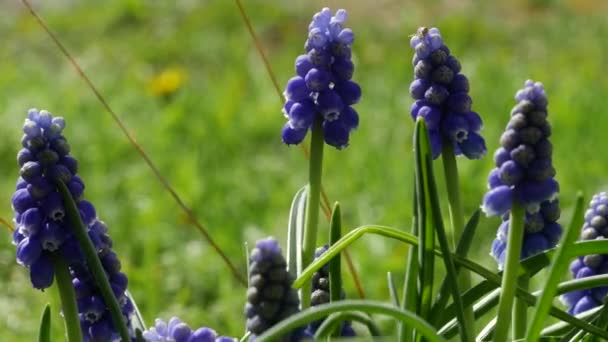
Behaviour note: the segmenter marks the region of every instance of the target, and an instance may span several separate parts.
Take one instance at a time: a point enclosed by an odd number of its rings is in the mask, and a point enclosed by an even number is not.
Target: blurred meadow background
[[[583,190],[587,198],[608,184],[608,155],[605,151],[608,127],[608,79],[605,75],[608,56],[608,3],[600,0],[408,1],[292,1],[242,0],[281,86],[292,76],[295,57],[302,53],[310,19],[322,6],[349,10],[348,26],[355,32],[354,55],[355,79],[363,89],[362,101],[355,107],[360,115],[360,128],[351,137],[351,145],[341,152],[326,146],[323,182],[331,201],[341,201],[345,229],[373,223],[410,229],[413,169],[409,85],[413,77],[409,36],[420,26],[437,26],[454,55],[459,58],[470,81],[474,109],[482,115],[489,154],[480,161],[458,160],[466,215],[479,208],[498,139],[508,120],[514,94],[528,78],[544,82],[549,98],[550,120],[553,124],[554,162],[561,187],[562,224],[567,223],[576,191]],[[38,1],[32,3],[56,34],[60,37],[104,96],[220,246],[245,274],[245,244],[272,234],[284,241],[290,203],[295,192],[307,182],[307,162],[300,148],[283,145],[279,133],[284,122],[279,99],[233,1],[221,0],[144,1],[140,0],[74,1]],[[148,324],[156,317],[180,316],[193,327],[209,326],[226,335],[241,336],[244,328],[243,309],[246,294],[217,255],[186,218],[72,67],[18,0],[2,0],[0,10],[0,217],[12,219],[10,200],[18,174],[16,158],[27,108],[44,108],[67,119],[65,133],[80,164],[80,174],[87,186],[85,196],[96,205],[100,217],[108,224],[115,249],[130,280],[129,288]],[[39,292],[30,287],[27,271],[17,264],[9,230],[0,230],[0,341],[28,341],[34,338],[43,304],[51,301],[58,308],[55,291]],[[401,281],[407,248],[382,238],[367,237],[350,249],[368,298],[387,299],[386,272],[391,271]],[[488,252],[500,220],[482,218],[471,257],[491,269],[497,269]],[[357,297],[351,278],[344,272],[347,296]],[[62,327],[55,314],[54,330],[59,337]],[[439,160],[435,166],[437,179],[443,177]],[[325,220],[320,233],[326,236]]]

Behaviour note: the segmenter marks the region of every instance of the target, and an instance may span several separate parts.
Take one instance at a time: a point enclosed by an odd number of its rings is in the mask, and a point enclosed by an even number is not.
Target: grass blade
[[[44,309],[40,320],[38,340],[40,342],[50,342],[50,337],[51,317],[50,304],[47,303]]]
[[[287,238],[287,251],[286,255],[288,271],[294,278],[298,276],[302,269],[301,251],[303,232],[304,228],[305,210],[308,187],[304,186],[296,193],[292,201],[289,216]]]
[[[606,305],[606,300],[604,300],[604,305],[602,306],[600,311],[598,315],[596,326],[597,326],[601,329],[605,330],[608,326],[608,305]],[[599,340],[597,336],[593,335],[591,335],[588,340],[588,342],[598,342]]]
[[[417,258],[418,252],[418,244],[409,246],[408,256],[403,289],[402,309],[414,312],[418,312],[418,304],[417,300],[418,296],[417,280],[418,278],[419,266]],[[410,328],[404,325],[398,325],[398,337],[401,342],[408,342],[413,340],[413,333]],[[414,237],[418,235],[418,223],[416,195],[415,184],[415,179],[414,182],[413,214],[411,233]]]
[[[426,163],[426,156],[431,154],[428,145],[428,137],[425,137],[426,133],[426,128],[423,120],[418,120],[415,127],[414,136],[415,172],[416,206],[417,204],[418,229],[420,244],[418,251],[419,277],[418,276],[419,298],[418,314],[426,320],[429,316],[432,300],[434,273],[434,264],[435,232],[431,220],[429,190],[427,181],[429,176]]]
[[[432,165],[432,157],[428,133],[425,125],[424,120],[418,120],[417,125],[419,125],[422,133],[418,141],[421,146],[419,153],[425,152],[421,157],[424,158],[425,168],[423,169],[426,189],[429,207],[427,212],[430,212],[431,219],[426,228],[435,231],[443,255],[442,259],[445,265],[447,275],[446,277],[448,288],[452,291],[452,295],[456,308],[456,313],[460,328],[460,336],[462,341],[471,341],[472,333],[469,329],[472,326],[466,320],[464,307],[458,286],[458,277],[454,263],[451,256],[450,246],[448,241],[443,222]],[[430,257],[434,259],[433,251],[430,251]]]
[[[372,319],[368,316],[359,312],[345,312],[335,313],[331,315],[320,325],[315,334],[314,339],[320,341],[321,341],[328,337],[333,332],[338,332],[336,328],[340,327],[342,322],[347,321],[356,321],[365,325],[366,325],[371,336],[380,336],[381,332]]]
[[[387,272],[387,282],[389,293],[391,300],[391,301],[396,307],[400,307],[400,302],[394,278],[393,277],[391,271]]]
[[[394,307],[393,305],[382,302],[367,300],[345,300],[316,306],[303,311],[288,318],[275,325],[255,340],[258,342],[264,342],[277,341],[279,337],[288,333],[297,327],[301,327],[311,322],[325,317],[336,312],[351,311],[356,311],[365,312],[371,314],[379,314],[391,316],[404,324],[413,328],[423,336],[428,342],[438,342],[445,341],[442,337],[438,335],[432,326],[414,313]]]
[[[342,289],[341,268],[341,261],[340,254],[338,254],[329,262],[330,296],[330,300],[332,302],[341,300]],[[339,203],[336,202],[333,209],[330,224],[330,231],[329,235],[330,246],[335,244],[341,237],[341,212]]]
[[[466,224],[458,243],[455,252],[455,254],[461,257],[466,257],[472,243],[475,232],[478,225],[481,211],[480,209],[477,209]],[[437,327],[442,320],[442,318],[446,312],[445,307],[447,305],[449,298],[449,293],[450,289],[448,284],[447,277],[445,277],[441,285],[435,302],[431,311],[431,323]],[[465,304],[463,296],[463,304],[465,308],[472,304]],[[457,274],[460,267],[456,267]],[[460,289],[460,291],[465,291],[465,289]]]
[[[564,335],[573,329],[572,325],[567,322],[559,321],[561,322],[556,323],[544,328],[541,332],[541,336],[559,336]],[[600,307],[599,307],[586,311],[575,316],[577,318],[589,322],[598,317],[599,315]]]
[[[413,245],[418,245],[418,239],[412,235],[395,228],[382,226],[371,225],[357,228],[344,235],[338,242],[327,250],[322,256],[318,258],[304,270],[299,278],[294,281],[293,288],[300,288],[302,283],[310,279],[314,273],[324,265],[337,254],[364,235],[369,233],[388,237],[406,243]],[[455,263],[479,275],[497,286],[501,284],[501,277],[477,263],[453,254],[453,259]],[[602,337],[608,339],[608,332],[605,331],[573,317],[566,312],[553,306],[550,311],[551,315],[561,320],[566,321],[579,328],[597,334]],[[515,293],[518,298],[522,298],[530,305],[534,305],[536,301],[536,297],[532,294],[517,287]],[[441,256],[441,251],[435,250],[436,255]]]
[[[568,262],[570,258],[567,252],[570,247],[575,241],[579,235],[580,227],[582,226],[584,218],[583,216],[584,206],[583,196],[580,193],[577,197],[574,215],[567,231],[562,239],[562,242],[555,253],[549,275],[544,285],[544,289],[537,305],[526,339],[529,342],[536,341],[541,331],[556,292],[559,280],[568,266]]]

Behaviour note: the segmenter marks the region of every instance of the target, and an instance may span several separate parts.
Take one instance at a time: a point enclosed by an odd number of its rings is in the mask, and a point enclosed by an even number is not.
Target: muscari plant
[[[414,120],[414,169],[412,221],[411,230],[369,224],[342,233],[341,208],[336,202],[327,227],[318,223],[324,143],[341,150],[348,146],[351,132],[359,125],[359,116],[353,107],[361,97],[361,87],[353,79],[353,31],[345,26],[347,11],[324,8],[313,17],[305,44],[305,53],[295,59],[295,75],[285,84],[283,113],[287,120],[282,129],[282,141],[288,145],[302,144],[310,130],[309,183],[295,195],[287,228],[286,255],[275,238],[260,239],[248,256],[247,291],[243,291],[245,335],[239,338],[223,336],[207,326],[194,329],[178,318],[156,319],[154,325],[147,327],[127,289],[128,280],[113,249],[108,229],[84,195],[85,183],[78,175],[77,149],[73,151],[64,134],[70,132],[65,120],[44,110],[28,110],[17,160],[20,170],[12,201],[16,261],[28,270],[32,287],[41,291],[57,284],[67,341],[176,341],[181,342],[294,341],[380,337],[402,341],[540,340],[587,341],[608,339],[608,310],[604,304],[608,290],[608,194],[595,195],[584,215],[582,196],[578,196],[570,224],[561,228],[556,172],[553,166],[547,96],[542,83],[526,81],[515,97],[517,101],[494,157],[495,168],[488,174],[488,192],[479,205],[488,216],[501,216],[497,236],[488,252],[497,261],[496,271],[467,258],[480,219],[479,210],[467,220],[463,212],[456,156],[482,160],[486,153],[481,117],[473,110],[468,79],[437,28],[420,28],[412,37],[414,79],[409,88],[414,101],[409,112]],[[368,233],[399,241],[409,250],[401,285],[388,273],[388,299],[369,300],[347,299],[342,284],[341,255],[347,247]],[[436,158],[442,157],[451,229],[446,230],[441,209],[442,203],[433,168]],[[39,341],[50,341],[49,328],[51,322],[47,305],[41,320]],[[530,292],[530,280],[547,267],[549,275],[538,291]],[[388,316],[395,324],[381,329],[375,320],[379,315]],[[573,279],[559,283],[569,261]],[[561,294],[567,312],[552,302]],[[435,261],[442,261],[446,274],[436,272]],[[547,324],[549,314],[557,319],[557,323]],[[482,279],[473,283],[471,272]]]

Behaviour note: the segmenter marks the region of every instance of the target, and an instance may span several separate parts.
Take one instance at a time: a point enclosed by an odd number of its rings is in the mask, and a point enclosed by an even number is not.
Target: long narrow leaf
[[[480,285],[485,285],[495,290],[474,305],[474,317],[479,318],[491,310],[497,305],[500,292],[490,281],[482,281],[480,284],[463,294],[463,304],[469,305],[476,300],[477,294],[472,293],[478,291],[486,291]],[[558,295],[573,291],[583,290],[600,286],[604,286],[608,281],[608,275],[598,275],[579,279],[575,279],[563,282],[558,285],[556,293]],[[439,331],[449,338],[455,335],[458,325],[456,319],[452,319],[448,322],[444,323],[445,324]],[[453,305],[446,307],[447,317],[453,316]],[[538,297],[543,291],[537,291],[532,294]],[[545,332],[541,334],[547,335]]]
[[[392,238],[410,244],[418,244],[418,239],[414,236],[391,227],[375,226],[371,225],[357,228],[345,235],[333,246],[328,249],[322,256],[318,258],[304,270],[299,278],[294,281],[293,288],[301,288],[301,284],[311,278],[313,274],[330,260],[331,258],[365,234],[370,233]],[[480,265],[470,260],[453,255],[454,262],[471,271],[496,284],[500,284],[501,281],[500,276]],[[578,320],[562,310],[552,307],[550,311],[551,315],[565,321],[571,322],[573,325],[590,332],[599,334],[600,336],[608,339],[608,332],[602,330],[585,322]],[[535,296],[517,287],[516,296],[525,300],[531,305],[535,304]],[[440,251],[435,250],[436,255],[441,255]]]
[[[342,289],[341,266],[341,261],[340,254],[338,254],[329,262],[330,296],[330,301],[338,301],[341,299]],[[330,231],[329,235],[330,246],[335,244],[341,238],[341,212],[339,203],[336,202],[333,209],[330,224]]]
[[[417,258],[418,252],[418,244],[414,245],[410,245],[408,252],[408,258],[406,266],[401,308],[413,312],[418,312],[418,305],[417,301],[418,295],[417,283],[419,267]],[[415,180],[414,178],[413,210],[411,232],[413,236],[418,236],[418,231],[417,208],[415,184]],[[398,339],[402,342],[409,342],[413,340],[413,333],[410,328],[404,325],[398,325]]]
[[[329,336],[333,332],[340,327],[342,322],[347,321],[356,321],[363,324],[367,326],[371,336],[380,336],[381,332],[372,319],[368,316],[359,312],[339,312],[331,315],[326,319],[322,323],[317,330],[314,337],[315,339],[320,341]]]
[[[50,304],[47,303],[44,309],[40,320],[38,340],[40,342],[50,342],[50,337],[51,317]]]
[[[302,266],[301,257],[302,236],[304,227],[305,210],[308,186],[304,186],[296,193],[292,201],[289,216],[287,238],[287,249],[286,258],[288,271],[293,277],[297,277],[301,271]]]
[[[605,330],[608,326],[608,306],[606,303],[606,299],[604,299],[604,305],[602,306],[600,311],[598,315],[596,326],[601,329]],[[588,342],[595,342],[599,341],[598,337],[594,335],[592,335],[588,340]]]
[[[552,266],[548,277],[545,282],[543,292],[538,302],[535,313],[526,338],[527,342],[533,342],[537,340],[550,308],[557,289],[559,279],[567,268],[570,257],[567,252],[570,247],[575,241],[579,235],[580,228],[583,223],[583,208],[584,204],[583,197],[580,193],[577,197],[574,215],[567,231],[562,239],[562,242],[554,256]]]
[[[428,342],[438,342],[445,341],[442,337],[437,334],[433,327],[414,313],[398,308],[386,303],[382,302],[367,300],[346,300],[337,302],[319,305],[305,310],[286,319],[275,325],[255,340],[258,342],[263,342],[278,341],[280,336],[284,336],[294,329],[304,326],[311,322],[325,317],[336,312],[355,311],[388,315],[413,328],[423,336]]]
[[[443,222],[432,165],[432,158],[430,144],[427,130],[423,120],[418,120],[418,123],[421,127],[421,136],[418,142],[422,147],[420,150],[426,152],[423,156],[426,167],[422,171],[426,173],[424,176],[426,183],[425,187],[428,191],[429,207],[426,211],[431,213],[431,219],[426,229],[434,230],[436,234],[443,256],[444,263],[447,275],[446,279],[449,287],[452,293],[453,300],[456,306],[456,313],[460,328],[460,336],[462,341],[470,341],[472,337],[472,332],[467,329],[472,325],[467,323],[458,285],[458,278],[455,266],[452,257]],[[434,258],[433,251],[430,251],[430,257]]]
[[[400,302],[395,282],[391,272],[389,272],[391,271],[387,272],[387,284],[391,301],[396,307],[400,307]]]
[[[561,322],[556,323],[544,328],[541,332],[541,336],[560,336],[565,334],[573,328],[573,326],[567,322],[559,321]],[[589,322],[593,319],[597,318],[599,314],[600,307],[596,307],[598,308],[591,309],[577,315],[575,317],[584,321]]]
[[[472,243],[475,232],[478,225],[481,211],[477,209],[466,224],[462,234],[456,247],[455,254],[461,257],[466,257]],[[441,286],[431,312],[431,323],[437,327],[445,315],[445,307],[448,302],[450,289],[448,283],[447,275],[442,282]],[[463,302],[464,308],[472,304],[472,302],[468,304],[464,303],[464,297]],[[456,272],[458,273],[460,267],[456,267]],[[461,292],[469,289],[459,289]]]
[[[422,318],[427,319],[431,310],[433,288],[434,270],[434,257],[435,231],[431,222],[430,204],[428,184],[427,180],[429,175],[425,161],[427,154],[431,154],[428,148],[428,144],[423,142],[429,138],[424,138],[426,131],[424,120],[418,120],[415,127],[414,136],[415,170],[415,181],[418,231],[419,235],[420,245],[418,249],[418,262],[419,266],[418,289],[419,300],[418,313]]]

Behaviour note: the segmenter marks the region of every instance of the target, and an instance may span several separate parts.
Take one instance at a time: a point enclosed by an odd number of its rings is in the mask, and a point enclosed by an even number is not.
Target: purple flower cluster
[[[585,215],[585,220],[581,234],[581,240],[591,240],[608,238],[608,193],[602,192],[595,195],[590,202],[590,206]],[[568,311],[572,314],[578,314],[603,304],[604,299],[608,293],[608,286],[601,286],[595,288],[570,292],[565,294],[561,297],[562,301],[569,307]],[[570,268],[573,278],[578,279],[608,273],[608,255],[594,254],[581,257],[579,257],[571,263]]]
[[[53,117],[48,111],[31,109],[25,121],[22,142],[23,149],[19,151],[17,159],[21,169],[15,192],[12,197],[12,206],[15,214],[14,219],[17,228],[13,235],[13,242],[17,247],[17,262],[30,269],[30,279],[34,288],[44,290],[52,285],[55,272],[53,260],[56,256],[63,257],[68,264],[75,289],[83,334],[86,340],[100,340],[109,341],[119,338],[106,305],[87,265],[83,254],[67,219],[62,199],[56,187],[56,181],[65,183],[77,205],[83,222],[87,226],[89,236],[97,251],[113,290],[120,303],[126,320],[133,311],[133,306],[126,293],[128,278],[120,270],[121,266],[116,254],[111,250],[112,242],[107,233],[107,228],[103,222],[98,219],[94,206],[83,198],[85,185],[80,177],[76,175],[78,167],[77,160],[69,154],[70,146],[62,133],[66,122],[60,117]]]
[[[314,274],[312,280],[312,284],[311,305],[314,306],[324,304],[330,302],[329,269],[329,264],[326,264]],[[340,331],[340,337],[352,337],[357,336],[350,321],[344,321]],[[323,322],[323,320],[319,320],[312,323],[307,327],[306,331],[313,337],[319,327]],[[316,249],[315,254],[315,258],[317,258],[327,251],[330,245],[325,245]],[[342,298],[346,297],[342,290],[341,296]]]
[[[511,110],[511,118],[505,131],[500,138],[501,147],[494,153],[495,168],[489,174],[488,185],[490,189],[483,199],[482,209],[489,216],[507,214],[515,200],[530,212],[537,212],[540,208],[541,203],[554,199],[559,191],[559,185],[554,178],[555,170],[552,164],[552,145],[548,139],[551,134],[551,127],[547,120],[547,98],[542,84],[527,80],[524,88],[518,91],[515,98],[519,103]]]
[[[525,208],[525,230],[521,255],[522,259],[556,246],[562,233],[561,226],[557,223],[560,213],[559,203],[556,198],[560,187],[554,177],[556,173],[552,163],[552,146],[548,139],[551,134],[551,127],[547,120],[547,98],[542,84],[529,80],[525,82],[525,87],[517,92],[515,98],[519,103],[511,110],[511,118],[500,140],[501,146],[494,155],[495,167],[490,173],[488,179],[489,192],[484,197],[482,208],[487,215],[503,215],[503,222],[498,230],[497,236],[493,243],[490,254],[496,259],[501,269],[504,262],[509,221],[508,214],[515,200]]]
[[[524,235],[520,259],[524,259],[556,246],[561,236],[562,232],[561,226],[557,221],[560,216],[559,200],[555,200],[542,202],[540,208],[537,212],[526,212],[524,223]],[[504,215],[502,224],[499,227],[496,238],[493,242],[490,253],[496,260],[500,269],[504,268],[503,267],[506,255],[507,237],[509,226],[509,220],[508,215]]]
[[[357,113],[351,106],[359,101],[361,94],[361,89],[359,85],[351,80],[354,70],[354,66],[351,60],[351,45],[354,40],[354,35],[351,29],[343,27],[347,17],[347,12],[340,8],[333,17],[330,8],[324,8],[319,12],[315,14],[309,26],[309,34],[305,46],[306,54],[298,56],[295,63],[295,70],[297,75],[288,81],[284,93],[286,102],[283,108],[283,112],[288,121],[282,129],[282,140],[289,145],[301,143],[316,119],[323,119],[323,134],[326,143],[339,149],[346,147],[349,141],[350,132],[358,126],[359,119]]]
[[[193,331],[188,325],[176,317],[172,317],[167,323],[159,319],[155,319],[155,326],[143,332],[143,336],[144,340],[152,342],[236,342],[238,339],[222,336],[218,336],[216,332],[209,328],[203,327]]]
[[[299,300],[297,292],[292,288],[293,278],[287,270],[285,260],[278,242],[273,238],[268,238],[263,240],[259,240],[250,255],[249,268],[249,287],[247,291],[247,303],[245,307],[245,313],[247,320],[247,330],[252,333],[250,341],[255,340],[257,336],[261,334],[274,325],[284,319],[299,311]],[[303,331],[295,331],[289,336],[284,337],[283,341],[298,341],[302,339]]]
[[[441,153],[444,144],[453,144],[456,155],[464,154],[468,159],[478,159],[484,156],[486,152],[485,142],[479,133],[482,127],[482,121],[479,115],[471,110],[472,100],[468,94],[469,90],[469,82],[466,76],[460,73],[461,66],[457,58],[450,54],[449,48],[444,43],[438,28],[420,28],[417,33],[411,38],[410,45],[415,51],[413,60],[415,79],[410,86],[410,94],[416,100],[411,108],[411,114],[414,121],[419,117],[424,119],[428,129],[433,156],[436,159]]]

